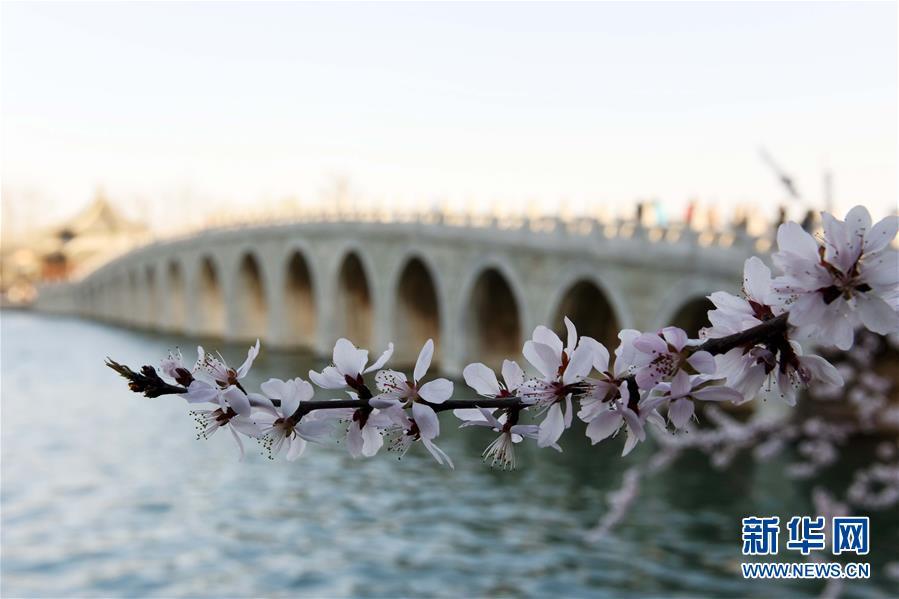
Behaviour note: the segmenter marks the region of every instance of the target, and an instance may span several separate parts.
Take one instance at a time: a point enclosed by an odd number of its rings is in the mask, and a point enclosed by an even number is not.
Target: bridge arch
[[[253,340],[259,338],[266,338],[268,321],[268,300],[264,276],[260,260],[253,251],[243,251],[237,263],[237,267],[231,299],[234,303],[234,321],[232,329],[234,338]]]
[[[728,289],[719,282],[717,284],[700,280],[690,280],[678,285],[668,293],[660,304],[660,308],[655,322],[654,330],[671,325],[682,327],[692,338],[698,333],[698,329],[709,325],[706,312],[714,307],[707,296],[716,291],[721,290],[738,293],[739,289]]]
[[[707,314],[708,311],[714,309],[712,302],[705,296],[698,296],[685,301],[674,313],[670,320],[670,324],[684,329],[691,338],[697,338],[701,328],[711,326]]]
[[[577,277],[559,290],[555,301],[551,319],[547,324],[565,340],[564,316],[568,316],[576,326],[579,334],[589,336],[604,344],[607,348],[614,349],[618,344],[617,334],[621,329],[621,319],[605,289],[595,277],[585,275]]]
[[[282,267],[284,271],[284,284],[283,288],[284,308],[284,322],[286,329],[285,345],[301,347],[313,350],[316,346],[316,338],[318,317],[315,297],[316,287],[315,279],[307,252],[299,248],[293,248],[288,252],[285,262]]]
[[[186,327],[187,302],[184,269],[181,263],[174,259],[169,261],[166,267],[166,279],[165,283],[167,308],[166,319],[164,325],[166,329],[176,332],[184,332]]]
[[[225,304],[221,278],[221,269],[210,255],[200,257],[197,271],[196,290],[197,291],[194,304],[195,316],[194,320],[197,330],[201,335],[213,337],[223,337],[225,332],[226,320]]]
[[[464,353],[465,364],[476,360],[498,368],[504,358],[516,359],[521,353],[524,327],[526,321],[524,293],[513,270],[507,265],[495,259],[484,263],[474,270],[463,295],[464,301],[461,321],[466,345]]]
[[[351,249],[344,254],[339,263],[337,274],[337,289],[335,319],[337,337],[345,337],[350,340],[358,347],[370,348],[373,340],[374,308],[372,280],[358,251]]]
[[[393,285],[394,297],[390,303],[393,308],[393,325],[392,330],[396,344],[396,363],[413,365],[422,346],[428,339],[433,339],[435,344],[434,362],[439,363],[441,351],[441,331],[443,306],[438,288],[438,279],[435,275],[436,271],[429,259],[419,252],[405,256],[401,263]]]

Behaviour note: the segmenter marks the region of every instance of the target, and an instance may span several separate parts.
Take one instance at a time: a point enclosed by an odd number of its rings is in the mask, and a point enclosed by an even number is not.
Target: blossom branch
[[[697,351],[707,351],[714,355],[719,355],[739,347],[749,346],[765,342],[783,335],[787,329],[787,313],[779,316],[743,331],[721,338],[708,339],[694,349]],[[151,398],[169,394],[184,394],[189,391],[184,387],[166,383],[158,374],[153,366],[145,365],[137,372],[108,358],[105,364],[129,381],[129,388],[135,392]],[[533,404],[529,401],[515,396],[507,397],[464,399],[452,399],[439,403],[423,402],[437,412],[450,410],[478,408],[495,409],[526,408]],[[370,398],[364,399],[349,399],[316,400],[303,402],[291,416],[295,421],[316,410],[370,408]],[[639,395],[634,375],[624,378],[633,396]],[[279,408],[281,404],[279,399],[272,399],[273,404]]]
[[[298,458],[308,441],[322,441],[334,421],[346,425],[348,450],[353,457],[372,457],[390,436],[392,449],[402,453],[419,440],[439,463],[453,467],[450,458],[433,443],[441,430],[437,413],[452,410],[464,426],[486,426],[500,434],[483,455],[506,468],[514,467],[513,445],[529,437],[541,447],[556,447],[563,432],[571,427],[574,414],[587,423],[586,436],[595,443],[627,430],[624,455],[646,437],[645,425],[684,430],[695,417],[694,401],[743,403],[762,395],[794,405],[797,390],[815,381],[839,387],[844,383],[840,373],[822,356],[804,354],[795,336],[846,349],[852,345],[854,328],[862,327],[879,334],[899,332],[899,262],[896,251],[888,247],[899,230],[899,217],[889,217],[873,226],[865,208],[857,206],[842,222],[824,214],[825,232],[821,243],[793,223],[782,224],[777,235],[779,250],[772,258],[783,274],[774,280],[768,267],[756,256],[745,261],[742,297],[718,291],[708,296],[716,308],[708,313],[711,326],[701,331],[702,341],[689,339],[684,330],[672,326],[653,332],[622,330],[614,354],[594,338],[578,335],[575,325],[566,316],[567,343],[546,326],[537,326],[521,353],[538,374],[528,379],[516,361],[504,360],[500,377],[483,363],[468,364],[462,372],[465,381],[481,398],[452,400],[453,382],[443,378],[425,380],[435,350],[431,339],[422,346],[410,381],[404,373],[384,368],[393,353],[392,344],[369,366],[369,352],[342,338],[335,344],[332,363],[320,372],[310,370],[308,379],[270,379],[261,385],[261,393],[249,393],[242,382],[259,352],[259,342],[250,348],[243,364],[236,369],[199,347],[197,363],[188,368],[177,351],[162,362],[161,372],[177,384],[167,381],[150,365],[135,371],[110,359],[106,364],[129,381],[129,388],[148,397],[177,394],[192,404],[213,404],[194,412],[203,438],[228,426],[242,450],[241,435],[258,438],[272,457],[286,447],[288,460]],[[347,399],[313,400],[313,383],[320,388],[349,394]],[[518,423],[524,410],[544,417],[539,425]]]

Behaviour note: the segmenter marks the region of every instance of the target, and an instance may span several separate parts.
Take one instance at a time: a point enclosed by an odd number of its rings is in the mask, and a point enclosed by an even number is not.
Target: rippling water
[[[298,463],[268,462],[251,444],[248,460],[240,464],[233,441],[224,435],[198,442],[185,404],[177,398],[144,399],[130,393],[116,375],[102,365],[106,354],[131,365],[154,362],[180,340],[71,319],[4,311],[2,321],[2,596],[407,596],[762,596],[815,595],[822,583],[745,582],[739,576],[741,516],[752,514],[811,514],[808,487],[785,478],[780,463],[757,465],[746,459],[724,473],[712,470],[702,456],[687,456],[645,485],[639,504],[604,542],[591,545],[583,535],[607,511],[606,493],[620,485],[623,469],[649,456],[648,446],[621,460],[617,441],[591,449],[578,432],[567,437],[563,452],[523,450],[520,470],[510,474],[489,469],[477,457],[490,438],[486,431],[455,431],[445,414],[441,446],[456,460],[456,471],[441,469],[418,446],[400,463],[386,454],[369,461],[354,461],[335,448],[312,446]],[[269,377],[303,372],[319,363],[300,355],[264,353],[253,372],[253,385]],[[872,522],[874,574],[885,560],[898,558],[899,525],[893,520]],[[847,595],[886,596],[896,590],[883,579],[846,585]],[[244,347],[225,347],[223,353],[236,361],[246,352]]]

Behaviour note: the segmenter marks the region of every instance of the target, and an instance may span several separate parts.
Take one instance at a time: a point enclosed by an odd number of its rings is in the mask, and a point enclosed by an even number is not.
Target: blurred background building
[[[44,283],[68,281],[147,241],[150,233],[146,224],[130,220],[122,216],[102,191],[98,190],[93,200],[79,212],[68,219],[50,227],[21,232],[10,238],[4,238],[0,254],[0,289],[4,303],[14,305],[26,305],[37,297],[37,286]]]

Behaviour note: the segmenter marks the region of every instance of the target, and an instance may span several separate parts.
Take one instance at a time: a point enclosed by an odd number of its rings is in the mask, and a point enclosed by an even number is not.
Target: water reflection
[[[779,463],[760,465],[740,459],[726,472],[712,471],[702,456],[690,455],[646,483],[638,506],[602,544],[588,544],[583,533],[606,511],[606,493],[620,484],[622,471],[650,455],[650,447],[642,447],[626,460],[619,457],[619,442],[590,448],[579,430],[564,439],[564,454],[522,446],[519,472],[507,473],[486,468],[477,458],[491,437],[486,430],[455,431],[452,421],[444,415],[442,447],[456,459],[457,471],[442,470],[417,446],[399,464],[389,453],[367,461],[354,461],[335,448],[311,447],[299,463],[268,462],[253,445],[241,464],[231,439],[223,435],[198,443],[182,401],[134,397],[102,362],[107,354],[129,364],[145,363],[185,340],[67,319],[4,311],[2,318],[2,477],[2,595],[7,596],[259,596],[469,596],[476,595],[583,596],[626,595],[776,596],[817,594],[821,584],[747,583],[738,578],[740,517],[749,514],[811,514],[807,486],[786,480]],[[306,354],[263,352],[249,383],[323,366]],[[874,573],[893,554],[899,527],[894,516],[872,521]],[[887,581],[846,585],[849,595],[876,596],[889,592]],[[238,362],[246,352],[244,346],[225,346],[224,357]]]

